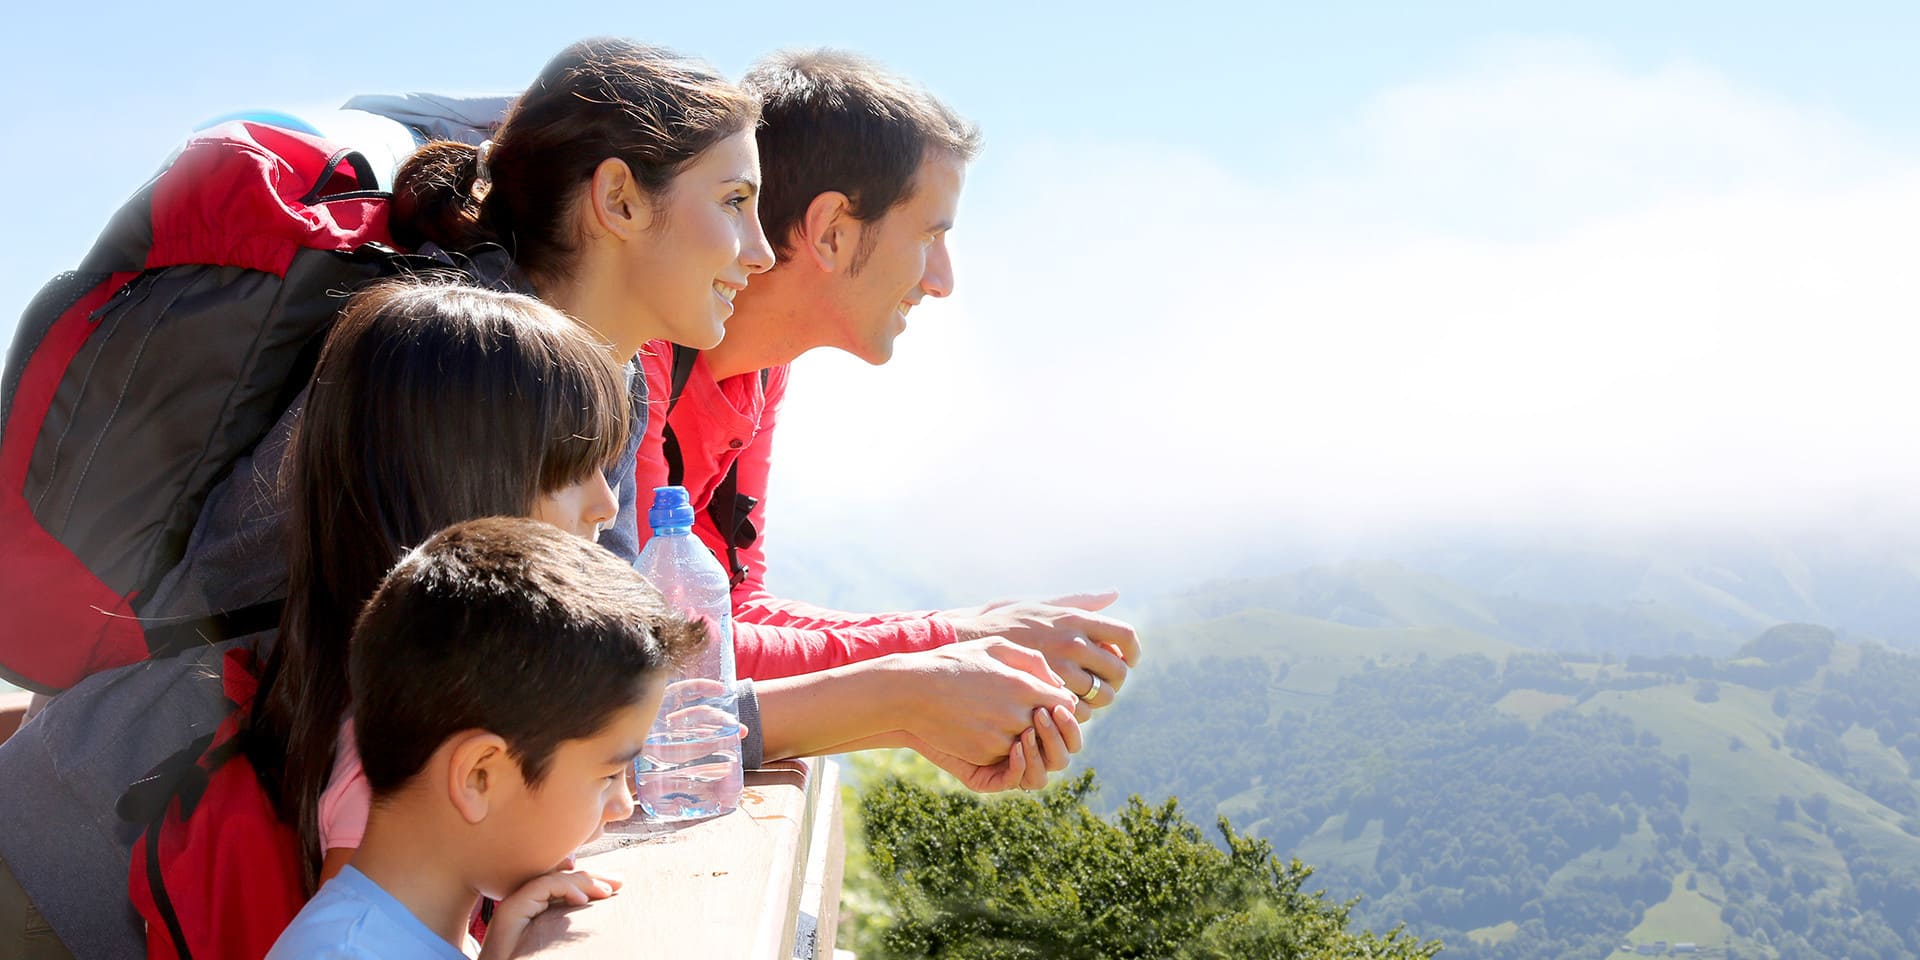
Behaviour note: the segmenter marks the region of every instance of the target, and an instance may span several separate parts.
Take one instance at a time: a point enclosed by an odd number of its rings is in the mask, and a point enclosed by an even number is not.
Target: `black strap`
[[[684,461],[677,438],[671,424],[670,415],[679,401],[697,360],[700,351],[674,343],[671,349],[672,363],[670,379],[670,389],[663,421],[663,455],[668,465],[667,485],[682,485],[684,478]]]
[[[726,537],[729,584],[736,587],[743,582],[749,571],[739,558],[739,550],[753,544],[757,539],[757,530],[751,522],[750,513],[758,503],[757,498],[737,492],[737,461],[716,489],[709,503],[707,512],[718,530]]]
[[[341,149],[329,157],[317,180],[306,194],[299,198],[298,202],[304,205],[313,205],[326,196],[325,190],[334,178],[338,166],[344,162],[351,168],[359,189],[350,193],[355,196],[379,196],[377,179],[369,162],[360,152],[350,149]],[[336,196],[330,199],[341,199]]]
[[[146,861],[150,894],[162,918],[180,960],[192,960],[191,952],[186,940],[184,931],[163,880],[159,848],[164,816],[164,806],[161,816],[154,819],[147,830]]]
[[[194,647],[213,644],[273,629],[278,626],[285,600],[274,600],[208,616],[167,622],[162,624],[145,626],[144,631],[149,651],[155,656],[165,656]]]
[[[211,769],[216,769],[237,751],[237,736],[209,752],[215,734],[209,733],[163,760],[149,773],[129,786],[117,803],[116,812],[124,820],[145,826],[147,882],[150,894],[181,960],[191,960],[191,952],[175,908],[165,886],[160,853],[161,840],[167,812],[174,798],[179,797],[181,821],[188,818],[207,789]],[[200,763],[204,753],[207,764]]]
[[[737,492],[737,457],[709,501],[707,513],[727,542],[727,568],[731,585],[738,586],[749,572],[738,556],[738,551],[757,542],[757,531],[750,519],[751,511],[759,504],[757,498]],[[666,419],[663,425],[663,456],[668,466],[667,485],[683,485],[685,473],[683,456],[670,419],[671,412],[679,401],[698,357],[697,350],[674,343],[672,347],[672,363]],[[770,380],[770,368],[758,371],[763,393]]]

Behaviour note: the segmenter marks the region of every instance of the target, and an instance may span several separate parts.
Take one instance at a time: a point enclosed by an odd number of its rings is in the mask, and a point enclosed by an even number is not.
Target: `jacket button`
[[[744,445],[744,441],[740,439],[736,438],[729,441],[729,447],[732,449],[741,449]]]

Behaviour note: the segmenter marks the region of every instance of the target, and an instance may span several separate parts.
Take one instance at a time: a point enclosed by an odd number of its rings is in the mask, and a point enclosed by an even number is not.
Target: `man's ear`
[[[588,187],[586,225],[590,231],[604,233],[620,239],[631,239],[649,228],[652,215],[652,206],[627,164],[619,158],[608,157],[596,167]]]
[[[446,784],[452,804],[467,823],[478,824],[487,816],[492,806],[500,801],[504,791],[519,774],[517,762],[511,757],[504,739],[490,732],[475,730],[456,734],[439,753],[447,756],[443,761],[447,776]]]
[[[862,225],[851,214],[850,199],[836,190],[817,194],[807,207],[798,226],[794,246],[797,259],[811,262],[824,272],[833,273],[849,264],[858,243],[858,233]]]

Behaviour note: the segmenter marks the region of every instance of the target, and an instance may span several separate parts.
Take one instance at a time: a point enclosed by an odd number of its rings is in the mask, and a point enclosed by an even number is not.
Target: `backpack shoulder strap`
[[[668,466],[667,485],[673,486],[682,485],[684,481],[684,459],[670,419],[671,413],[678,402],[691,375],[700,351],[674,343],[671,348],[672,359],[669,390],[666,411],[663,416],[663,456]]]
[[[739,550],[753,544],[757,539],[757,531],[750,518],[751,511],[758,505],[758,497],[738,492],[738,462],[736,458],[709,503],[708,513],[727,543],[726,566],[731,587],[741,584],[749,571],[739,557]],[[763,393],[769,383],[771,368],[763,368],[758,372]]]
[[[242,608],[145,627],[145,635],[150,646],[158,650],[182,651],[273,629],[278,625],[285,605],[285,600],[272,600]]]
[[[671,344],[671,357],[672,357],[668,403],[669,414],[679,401],[686,385],[689,381],[700,351],[678,344]]]
[[[757,541],[757,532],[747,516],[758,503],[757,498],[738,493],[737,458],[712,495],[706,511],[727,543],[726,566],[731,584],[736,586],[743,581],[748,570],[738,557],[738,550]],[[691,376],[699,351],[676,344],[672,347],[672,368],[667,414],[671,414]],[[685,475],[683,455],[669,418],[663,426],[663,456],[668,465],[668,485],[683,485]],[[758,371],[763,392],[770,381],[770,367]]]

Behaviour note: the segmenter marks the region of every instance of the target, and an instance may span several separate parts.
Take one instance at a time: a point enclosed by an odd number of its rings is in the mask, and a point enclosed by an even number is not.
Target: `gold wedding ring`
[[[1101,685],[1098,677],[1090,675],[1091,685],[1089,689],[1086,693],[1078,695],[1082,700],[1091,703],[1099,693]]]

